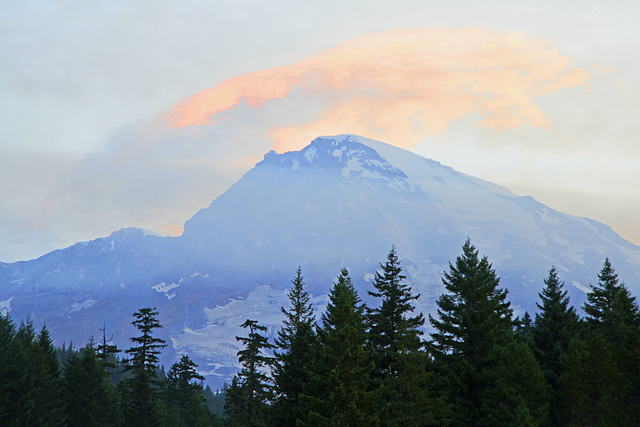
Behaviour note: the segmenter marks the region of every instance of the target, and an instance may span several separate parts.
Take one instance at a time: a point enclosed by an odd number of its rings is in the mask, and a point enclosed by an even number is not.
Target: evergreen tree
[[[69,427],[78,426],[116,426],[121,425],[122,421],[118,403],[116,389],[107,378],[108,374],[104,370],[93,343],[92,341],[80,351],[71,353],[65,367],[64,386],[66,401],[67,422]]]
[[[34,425],[49,426],[59,426],[64,425],[66,416],[60,367],[57,360],[57,355],[51,338],[47,329],[44,325],[34,341],[34,383],[33,387],[34,397],[36,404],[34,408]]]
[[[130,338],[136,345],[125,352],[132,356],[127,361],[126,369],[133,372],[133,377],[127,381],[123,388],[123,401],[125,405],[125,421],[127,425],[146,426],[157,426],[161,424],[162,414],[161,400],[159,399],[158,362],[161,349],[166,347],[165,341],[153,335],[154,329],[162,328],[157,318],[159,313],[153,308],[142,308],[133,315],[135,319],[132,323],[142,335]]]
[[[124,351],[132,356],[126,361],[130,364],[128,370],[140,371],[144,370],[151,374],[157,371],[160,352],[166,345],[166,341],[162,339],[153,336],[153,330],[162,327],[157,318],[159,314],[155,308],[142,308],[132,315],[136,318],[131,324],[135,326],[141,334],[139,337],[130,337],[131,341],[138,345]]]
[[[261,426],[267,424],[266,416],[267,402],[271,398],[272,387],[271,382],[265,370],[273,364],[273,358],[264,354],[264,350],[272,349],[276,346],[269,343],[267,338],[261,334],[268,329],[263,326],[259,325],[257,321],[247,319],[241,326],[249,329],[248,337],[235,337],[244,344],[244,349],[238,352],[239,360],[242,365],[241,371],[236,375],[227,393],[227,401],[225,405],[225,411],[233,425],[252,426]]]
[[[15,337],[16,333],[15,325],[10,316],[8,312],[5,314],[0,313],[0,355],[3,355],[6,350]]]
[[[19,400],[23,391],[22,382],[25,378],[28,355],[22,352],[21,346],[16,342],[17,328],[7,312],[4,316],[0,314],[0,377],[3,381],[0,381],[0,425],[20,425],[20,412],[27,409],[19,406]]]
[[[590,285],[591,289],[587,296],[587,301],[584,305],[587,324],[591,331],[603,334],[615,347],[623,343],[625,334],[632,328],[637,328],[640,324],[640,319],[638,313],[638,307],[635,301],[624,284],[618,282],[618,276],[607,257],[598,276],[599,281],[596,286]]]
[[[568,416],[568,424],[578,426],[611,426],[624,425],[618,423],[619,415],[614,398],[617,374],[613,354],[613,346],[600,334],[590,332],[585,340],[576,340],[571,343],[568,365],[563,380],[566,392],[566,397]]]
[[[486,257],[479,259],[477,249],[467,240],[463,247],[463,253],[444,275],[443,284],[448,292],[437,299],[439,321],[429,315],[430,321],[435,330],[431,337],[430,348],[436,365],[444,375],[444,391],[452,407],[453,424],[473,426],[486,425],[540,425],[546,422],[547,407],[544,403],[546,388],[543,375],[532,354],[527,346],[516,342],[510,303],[506,301],[507,291],[499,288],[499,280]]]
[[[401,355],[418,351],[422,345],[420,338],[422,334],[421,328],[424,324],[425,320],[422,313],[412,317],[410,315],[415,307],[411,302],[418,299],[420,295],[414,295],[410,286],[402,282],[406,277],[401,272],[400,262],[397,256],[395,247],[388,253],[386,264],[380,264],[382,272],[376,271],[373,287],[378,291],[374,292],[368,291],[369,295],[381,299],[380,307],[368,309],[368,319],[370,326],[368,337],[369,344],[372,349],[376,367],[375,375],[379,378],[396,377],[399,372],[396,361]]]
[[[577,393],[581,399],[574,399],[579,403],[572,406],[574,417],[578,419],[592,419],[596,416],[605,423],[611,423],[614,419],[621,425],[636,425],[640,420],[639,405],[640,379],[638,375],[638,366],[640,362],[640,354],[636,347],[640,342],[640,317],[637,303],[623,283],[619,283],[618,277],[607,257],[598,276],[598,286],[592,286],[584,306],[589,334],[580,352],[576,352],[573,363],[574,371],[588,373],[586,379],[576,374],[568,378],[574,392],[587,381],[593,384],[616,384],[610,387],[601,386],[597,392],[584,397],[584,393]],[[594,368],[592,361],[601,359],[607,363],[600,368]],[[611,344],[610,348],[600,346],[603,339]],[[603,409],[595,414],[590,414],[597,406]]]
[[[415,307],[412,303],[421,296],[413,294],[410,286],[403,282],[404,278],[395,247],[392,247],[384,264],[380,264],[382,271],[376,271],[373,287],[377,290],[368,294],[381,300],[379,307],[369,309],[367,314],[369,325],[368,344],[371,349],[375,367],[374,371],[375,387],[379,388],[381,393],[381,415],[388,425],[421,425],[430,422],[431,403],[429,396],[430,379],[427,370],[428,359],[420,338],[425,320],[422,314],[411,316]]]
[[[533,321],[529,313],[526,311],[522,318],[516,317],[515,321],[516,327],[515,326],[516,335],[518,342],[521,342],[531,346],[532,337],[531,333],[533,326]]]
[[[219,419],[219,417],[223,416],[224,410],[224,403],[226,399],[224,389],[226,388],[226,384],[222,391],[216,390],[215,394],[209,385],[205,386],[204,394],[206,405],[209,411],[213,415],[215,419]]]
[[[239,426],[239,427],[243,426],[242,422],[247,416],[247,405],[248,399],[239,381],[238,375],[235,375],[230,385],[225,384],[223,391],[225,395],[224,410],[224,416],[229,426],[234,427]]]
[[[210,419],[204,400],[202,384],[192,381],[197,380],[203,381],[205,378],[196,371],[197,366],[185,353],[180,360],[172,365],[167,374],[167,381],[166,401],[169,413],[175,413],[181,425],[190,426],[204,426],[209,425]]]
[[[321,345],[310,367],[310,383],[306,386],[302,397],[311,409],[307,418],[300,423],[304,425],[347,425],[356,426],[375,425],[378,421],[375,415],[376,394],[368,390],[369,379],[374,365],[368,362],[369,356],[366,344],[366,335],[365,308],[352,284],[347,270],[344,268],[330,291],[327,310],[322,317],[323,326],[320,330]]]
[[[107,338],[106,329],[106,325],[107,324],[103,323],[103,328],[99,329],[102,333],[99,344],[97,347],[97,355],[98,359],[105,370],[110,373],[113,373],[117,365],[117,354],[123,350],[118,349],[117,345],[111,343],[114,337]]]
[[[640,425],[640,328],[632,328],[625,335],[623,344],[617,350],[614,355],[614,361],[617,367],[618,373],[615,391],[616,407],[619,421],[619,425],[623,425],[636,426]]]
[[[536,304],[540,312],[535,315],[535,322],[531,331],[531,346],[545,376],[547,382],[550,386],[549,400],[551,421],[555,426],[561,424],[563,419],[562,411],[565,405],[564,401],[565,393],[562,387],[561,379],[566,368],[569,350],[569,344],[578,332],[579,320],[574,308],[569,305],[569,298],[563,284],[559,279],[556,268],[552,266],[548,276],[544,281],[544,287],[539,296],[542,304]]]
[[[36,394],[35,385],[36,381],[34,365],[35,355],[35,331],[31,320],[27,319],[21,323],[14,335],[12,340],[8,344],[5,354],[7,365],[3,365],[3,374],[0,386],[2,388],[3,400],[0,410],[0,417],[1,425],[14,426],[21,426],[36,425]]]
[[[314,329],[315,319],[309,293],[304,290],[304,281],[299,267],[288,294],[290,305],[288,310],[282,307],[282,311],[285,317],[283,321],[284,326],[280,330],[276,339],[275,361],[273,374],[276,397],[273,407],[273,423],[284,426],[295,426],[296,420],[303,417],[307,412],[299,397],[303,390],[303,386],[309,382],[307,371],[308,358],[317,339]]]

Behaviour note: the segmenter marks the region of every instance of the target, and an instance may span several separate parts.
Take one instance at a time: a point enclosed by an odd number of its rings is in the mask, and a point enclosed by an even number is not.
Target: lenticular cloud
[[[382,137],[409,147],[422,142],[426,136],[434,136],[443,132],[452,120],[476,113],[480,124],[496,131],[525,126],[546,129],[550,123],[534,102],[537,96],[564,88],[583,84],[590,78],[584,69],[571,66],[571,60],[548,47],[549,41],[527,38],[522,34],[507,34],[485,29],[448,29],[431,28],[383,32],[355,39],[294,64],[260,71],[233,78],[177,104],[163,119],[173,128],[201,125],[215,125],[228,120],[228,113],[241,106],[256,109],[272,109],[267,113],[274,125],[267,131],[276,149],[293,149],[292,141],[306,141],[319,134],[334,133],[338,129],[373,137]],[[288,117],[279,119],[278,109]]]

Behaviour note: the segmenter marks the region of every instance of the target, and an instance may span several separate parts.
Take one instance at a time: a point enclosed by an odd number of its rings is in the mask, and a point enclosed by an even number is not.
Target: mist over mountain
[[[248,318],[259,320],[275,333],[281,322],[280,307],[288,304],[286,294],[296,270],[300,265],[317,311],[323,310],[329,288],[342,267],[349,268],[354,283],[365,300],[373,274],[392,246],[396,245],[408,283],[422,295],[417,308],[425,313],[435,311],[435,299],[444,289],[440,278],[467,238],[493,263],[517,314],[534,311],[543,279],[555,264],[575,306],[581,306],[590,283],[595,283],[604,258],[608,257],[633,295],[640,295],[640,247],[631,244],[602,223],[557,212],[527,196],[519,196],[498,185],[466,175],[437,162],[380,142],[352,135],[318,137],[301,151],[279,154],[271,151],[233,186],[186,222],[182,237],[160,237],[136,228],[122,229],[107,237],[80,243],[30,261],[0,264],[0,308],[18,321],[29,316],[38,326],[45,322],[56,340],[69,340],[81,347],[104,326],[121,349],[130,347],[129,338],[135,334],[130,315],[142,306],[158,307],[163,328],[160,334],[170,344],[163,356],[167,365],[183,352],[189,353],[212,382],[228,380],[237,365],[235,336],[243,333],[239,325]]]

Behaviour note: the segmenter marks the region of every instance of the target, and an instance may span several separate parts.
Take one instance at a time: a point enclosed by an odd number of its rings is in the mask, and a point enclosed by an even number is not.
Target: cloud
[[[410,148],[450,133],[453,126],[478,127],[491,134],[503,135],[509,131],[547,132],[553,120],[539,107],[548,94],[584,85],[590,77],[584,69],[572,66],[572,60],[551,48],[549,41],[477,28],[444,29],[428,28],[382,32],[352,40],[291,65],[267,69],[229,79],[178,104],[162,116],[130,125],[111,135],[103,148],[62,167],[53,167],[55,177],[46,188],[49,197],[38,194],[28,201],[29,210],[20,219],[20,228],[25,231],[46,228],[40,224],[42,211],[46,209],[50,233],[43,245],[50,245],[55,236],[64,236],[64,244],[70,244],[84,236],[97,237],[122,227],[134,225],[171,235],[180,233],[183,223],[199,209],[206,206],[255,164],[270,149],[281,151],[299,149],[321,134],[354,133]]]
[[[256,109],[268,108],[268,101],[288,98],[295,91],[324,100],[324,107],[309,120],[281,126],[275,123],[269,134],[275,147],[282,150],[320,134],[335,133],[339,130],[392,141],[405,147],[416,146],[427,137],[442,134],[452,121],[473,113],[480,115],[479,124],[498,132],[528,126],[547,129],[550,121],[536,105],[536,98],[563,88],[584,85],[590,77],[585,70],[571,65],[570,59],[549,48],[547,40],[529,39],[520,34],[506,34],[495,31],[473,28],[452,29],[428,28],[422,29],[388,31],[359,38],[342,44],[317,55],[291,65],[269,69],[233,78],[176,105],[164,118],[174,128],[220,123],[220,114],[244,103]]]
[[[550,121],[536,106],[536,98],[563,88],[584,84],[589,77],[584,70],[571,66],[570,59],[547,47],[547,41],[479,29],[416,29],[378,33],[350,41],[294,64],[260,71],[227,80],[178,104],[160,118],[141,122],[111,137],[106,149],[89,156],[69,177],[69,187],[74,187],[74,199],[67,203],[84,212],[94,212],[105,223],[113,224],[127,220],[162,233],[169,229],[173,235],[196,210],[207,205],[273,148],[279,151],[299,149],[321,134],[354,133],[379,139],[405,147],[417,146],[427,137],[442,134],[454,120],[473,115],[482,127],[497,132],[525,127],[547,129]]]

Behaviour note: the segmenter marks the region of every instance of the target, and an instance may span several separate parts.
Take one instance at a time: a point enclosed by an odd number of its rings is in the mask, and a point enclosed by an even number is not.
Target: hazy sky
[[[207,205],[273,148],[277,151],[299,149],[321,134],[355,133],[398,145],[472,175],[501,184],[522,195],[531,195],[554,209],[602,221],[634,243],[640,244],[640,26],[640,2],[634,1],[376,1],[288,1],[123,0],[87,1],[5,1],[0,16],[0,261],[26,260],[79,241],[104,236],[121,227],[140,226],[164,234],[180,234],[185,220]]]

